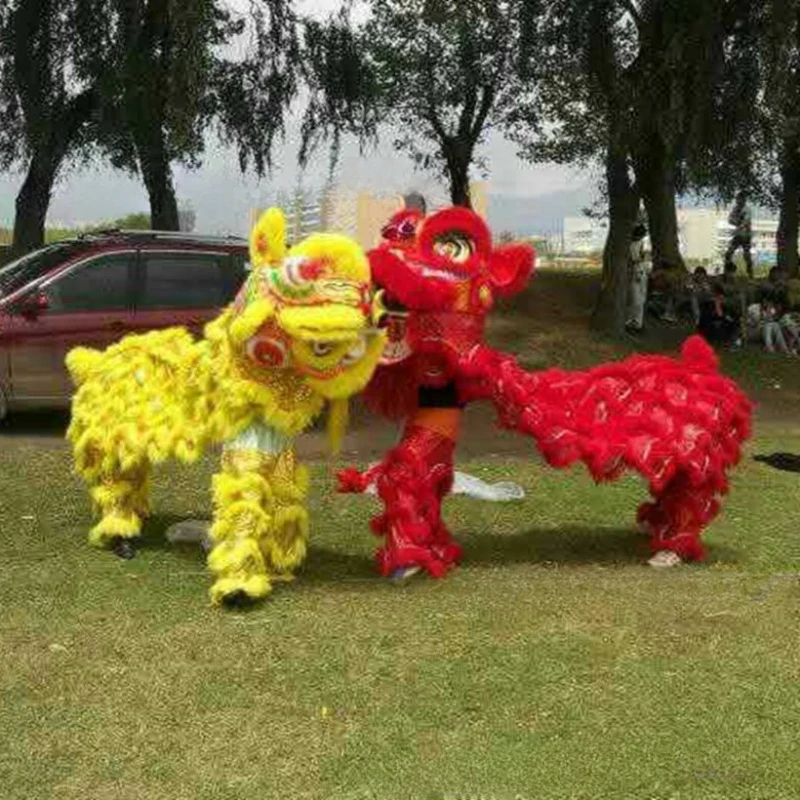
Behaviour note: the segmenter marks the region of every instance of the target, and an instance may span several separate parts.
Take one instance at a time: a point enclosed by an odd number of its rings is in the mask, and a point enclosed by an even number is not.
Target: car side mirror
[[[17,308],[19,313],[24,317],[28,319],[35,319],[44,311],[48,309],[49,305],[49,299],[46,293],[40,290],[38,290],[22,298]]]

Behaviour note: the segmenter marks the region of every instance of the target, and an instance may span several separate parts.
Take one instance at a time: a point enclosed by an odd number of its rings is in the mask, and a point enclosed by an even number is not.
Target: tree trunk
[[[180,230],[178,207],[170,167],[167,165],[158,169],[145,173],[143,167],[144,179],[149,198],[151,213],[151,224],[153,230],[176,231]]]
[[[467,208],[471,208],[471,201],[468,171],[468,165],[456,163],[449,171],[451,203],[455,206],[462,206]]]
[[[643,150],[638,153],[635,162],[636,182],[640,189],[646,210],[654,266],[664,265],[669,268],[685,270],[685,266],[679,247],[676,200],[675,163],[661,137],[654,133],[647,141]]]
[[[800,208],[800,154],[797,142],[787,141],[784,145],[784,152],[780,169],[781,183],[780,215],[777,236],[777,266],[785,270],[790,278],[800,277],[800,270],[798,264],[798,235]]]
[[[606,166],[606,176],[609,204],[609,229],[604,250],[601,288],[591,322],[592,328],[599,332],[620,336],[624,334],[629,286],[629,254],[632,232],[639,206],[639,197],[631,181],[627,159],[623,150],[609,150]]]
[[[442,149],[445,160],[446,170],[450,185],[450,197],[453,205],[471,208],[470,184],[469,179],[469,169],[472,158],[472,147],[451,139],[442,142]]]
[[[82,129],[96,109],[97,101],[94,91],[90,89],[76,96],[64,107],[48,109],[51,116],[48,133],[38,139],[29,164],[25,180],[16,198],[15,218],[12,249],[15,254],[23,254],[44,245],[46,218],[53,189],[59,170],[75,145]]]
[[[151,225],[154,230],[179,231],[179,216],[170,163],[166,155],[162,137],[159,136],[136,142],[142,176],[149,198],[151,213]]]
[[[45,239],[45,224],[55,178],[56,170],[48,162],[52,160],[37,154],[31,160],[26,177],[16,199],[12,250],[15,256],[22,255],[43,246]]]

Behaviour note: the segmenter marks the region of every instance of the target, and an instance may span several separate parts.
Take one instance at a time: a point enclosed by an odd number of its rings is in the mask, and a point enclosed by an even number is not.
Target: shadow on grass
[[[51,439],[55,438],[64,439],[69,423],[70,415],[68,410],[42,410],[40,411],[25,411],[13,412],[0,423],[0,436],[15,437],[39,437]]]
[[[537,528],[511,535],[494,536],[485,532],[466,532],[456,537],[464,548],[463,565],[472,568],[525,564],[536,565],[563,565],[567,566],[644,564],[651,554],[646,537],[629,528],[566,525],[558,528]],[[371,554],[347,552],[315,543],[312,534],[307,557],[298,574],[304,584],[330,584],[340,580],[380,580]],[[166,540],[165,534],[168,527],[184,518],[172,515],[155,515],[144,523],[140,549],[166,551],[193,563],[204,563],[205,555],[199,543],[172,544]],[[706,565],[721,562],[729,564],[738,562],[738,553],[731,548],[716,545],[708,548]],[[380,540],[374,538],[376,548]]]
[[[533,529],[512,535],[494,536],[490,534],[469,532],[463,534],[458,538],[464,548],[464,563],[476,566],[484,565],[523,564],[600,565],[644,563],[652,554],[649,544],[649,537],[631,528],[565,525],[557,528]],[[713,546],[708,548],[707,564],[719,561],[730,563],[738,560],[736,552],[726,547]]]

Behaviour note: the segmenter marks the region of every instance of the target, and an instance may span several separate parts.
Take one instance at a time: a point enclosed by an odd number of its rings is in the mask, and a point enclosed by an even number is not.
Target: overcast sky
[[[301,177],[296,165],[297,139],[297,122],[290,119],[285,143],[276,148],[274,173],[261,181],[240,174],[235,153],[214,145],[209,148],[201,169],[191,172],[176,167],[175,180],[179,201],[191,202],[197,214],[197,229],[209,233],[244,233],[248,223],[249,209],[273,201],[276,191],[294,188],[300,178],[310,187],[318,187],[324,180],[327,163],[326,153],[321,153]],[[63,176],[56,188],[47,224],[74,224],[112,219],[134,211],[148,211],[147,195],[138,181],[99,165],[79,171],[73,170]],[[517,159],[514,145],[497,135],[489,137],[482,154],[488,157],[490,192],[507,195],[538,196],[557,191],[582,188],[591,183],[591,177],[572,169],[553,166],[527,164]],[[338,174],[338,185],[345,189],[370,189],[383,192],[404,192],[414,188],[427,192],[442,191],[427,174],[415,172],[407,157],[392,152],[389,135],[379,149],[362,157],[353,143],[345,145]],[[13,220],[14,200],[23,176],[0,174],[0,225],[10,225]],[[340,0],[305,0],[304,7],[322,15],[338,7]],[[231,6],[246,7],[248,0],[228,0]]]

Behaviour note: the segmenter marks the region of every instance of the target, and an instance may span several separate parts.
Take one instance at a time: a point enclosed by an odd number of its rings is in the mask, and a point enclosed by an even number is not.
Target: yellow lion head
[[[357,243],[345,236],[331,233],[313,234],[287,250],[285,242],[285,221],[280,209],[266,210],[250,234],[251,274],[234,302],[228,326],[228,335],[233,346],[255,370],[289,369],[299,375],[319,395],[331,401],[344,400],[363,389],[376,367],[384,345],[384,334],[375,327],[379,310],[372,294],[369,264],[364,253]]]

